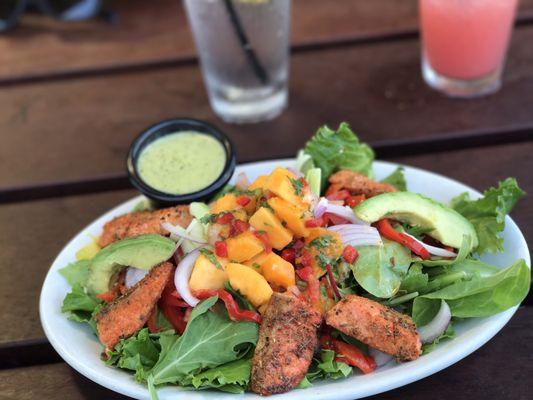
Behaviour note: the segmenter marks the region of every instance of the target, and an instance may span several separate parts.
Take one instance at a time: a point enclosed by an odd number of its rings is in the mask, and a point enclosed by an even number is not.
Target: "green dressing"
[[[145,148],[140,155],[137,164],[138,172],[143,181],[155,189],[170,194],[186,194],[195,192],[205,188],[214,182],[222,174],[226,161],[226,153],[222,144],[212,136],[198,132],[190,131],[182,131],[166,135],[154,141]]]

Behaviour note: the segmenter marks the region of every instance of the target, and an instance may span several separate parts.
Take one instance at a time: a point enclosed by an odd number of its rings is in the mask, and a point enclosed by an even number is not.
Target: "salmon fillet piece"
[[[421,355],[421,342],[414,323],[410,317],[369,299],[354,295],[347,295],[338,302],[326,315],[326,323],[339,331],[383,352],[394,356],[401,361],[415,360]]]
[[[174,266],[167,261],[152,268],[150,272],[139,282],[128,290],[125,294],[101,309],[95,316],[97,330],[100,341],[104,344],[107,350],[113,349],[118,342],[122,339],[128,338],[144,326],[161,295],[164,288],[174,272]]]
[[[318,344],[318,329],[322,321],[322,316],[305,301],[292,295],[278,293],[274,293],[269,302],[259,330],[259,336],[252,363],[251,382],[251,390],[261,395],[268,395],[287,392],[298,386],[307,372],[313,357],[314,351]]]
[[[371,197],[388,192],[396,192],[397,190],[395,187],[387,183],[377,182],[357,172],[349,170],[342,170],[335,173],[328,178],[331,185],[339,185],[340,188],[346,189],[357,194],[363,194],[367,197]]]
[[[160,226],[164,222],[168,222],[174,225],[178,225],[185,228],[190,224],[192,217],[189,212],[189,207],[185,205],[150,211],[142,211],[129,213],[115,218],[104,225],[103,232],[99,238],[98,243],[100,247],[105,247],[114,242],[125,238],[137,236],[144,234],[153,234],[168,235],[167,231]]]

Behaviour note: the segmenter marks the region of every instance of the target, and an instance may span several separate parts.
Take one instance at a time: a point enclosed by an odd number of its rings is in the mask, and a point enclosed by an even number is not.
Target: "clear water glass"
[[[280,114],[287,104],[290,13],[291,0],[185,0],[186,10],[198,52],[203,75],[210,103],[215,113],[227,122],[240,123],[257,122],[273,118]]]
[[[419,0],[419,4],[422,44],[422,70],[424,79],[428,85],[450,96],[457,97],[477,97],[495,92],[500,88],[503,69],[516,12],[518,0]]]

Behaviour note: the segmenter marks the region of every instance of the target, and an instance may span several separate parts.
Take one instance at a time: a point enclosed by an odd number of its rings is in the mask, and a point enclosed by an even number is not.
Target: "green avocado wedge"
[[[169,259],[175,251],[175,243],[171,239],[155,234],[149,234],[121,240],[113,243],[98,252],[90,262],[86,288],[90,294],[99,294],[108,291],[111,278],[115,274],[121,269],[127,266],[148,270],[157,265]]]
[[[375,196],[364,201],[354,208],[355,215],[365,222],[372,223],[384,218],[391,218],[410,225],[430,229],[428,234],[442,243],[455,248],[460,248],[464,235],[470,236],[472,240],[470,252],[478,246],[478,237],[472,224],[459,213],[441,203],[417,193],[407,192],[393,192]]]

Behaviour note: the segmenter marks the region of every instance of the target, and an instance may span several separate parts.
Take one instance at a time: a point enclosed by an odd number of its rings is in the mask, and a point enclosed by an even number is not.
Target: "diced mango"
[[[250,231],[246,231],[234,237],[230,238],[226,240],[228,257],[230,260],[238,262],[249,260],[264,250],[264,247],[261,241]]]
[[[98,237],[91,237],[91,243],[88,244],[76,252],[76,260],[91,260],[101,249],[101,248],[98,244]]]
[[[293,234],[282,225],[280,220],[276,217],[272,211],[264,207],[261,207],[251,216],[249,222],[252,227],[259,231],[265,231],[267,234],[273,248],[280,250],[287,246],[292,240]]]
[[[192,291],[205,290],[216,290],[224,288],[224,283],[229,279],[224,269],[221,269],[214,265],[205,255],[201,254],[196,260],[189,282],[189,286]],[[222,266],[227,265],[227,260],[222,258],[217,258]]]
[[[228,193],[223,196],[217,200],[215,202],[212,206],[210,211],[214,214],[217,214],[222,212],[235,210],[241,208],[243,208],[237,203],[236,199],[237,199],[235,195],[231,193]]]
[[[293,265],[278,255],[273,252],[269,252],[265,258],[261,260],[261,273],[269,283],[286,288],[295,285],[295,273]]]
[[[252,191],[257,189],[261,189],[264,190],[264,188],[267,178],[268,177],[264,175],[260,175],[248,188],[248,190]]]
[[[305,242],[308,246],[312,256],[312,265],[315,278],[316,277],[320,277],[326,273],[326,269],[322,266],[320,264],[317,259],[321,253],[329,259],[331,260],[335,260],[342,255],[343,247],[341,235],[336,232],[330,231],[324,228],[309,228],[309,235],[305,238]],[[317,245],[313,245],[314,240],[324,236],[329,237],[329,245],[322,247],[316,241]]]
[[[305,206],[301,196],[297,192],[297,190],[293,184],[297,180],[296,176],[286,169],[284,168],[278,167],[269,175],[265,184],[265,189],[270,191],[278,196],[295,205],[300,206]]]
[[[226,269],[231,286],[236,290],[237,290],[251,302],[256,308],[263,304],[267,303],[272,295],[273,291],[269,284],[263,276],[249,267],[238,263],[230,263],[226,265]]]
[[[308,228],[306,228],[304,218],[303,220],[304,209],[294,205],[279,197],[273,197],[268,200],[268,203],[276,215],[282,222],[285,221],[288,228],[298,237],[306,237],[310,234]]]
[[[253,268],[253,269],[261,273],[261,265],[263,262],[272,252],[267,253],[263,251],[264,252],[262,252],[251,259],[244,262],[243,263],[243,264]]]

